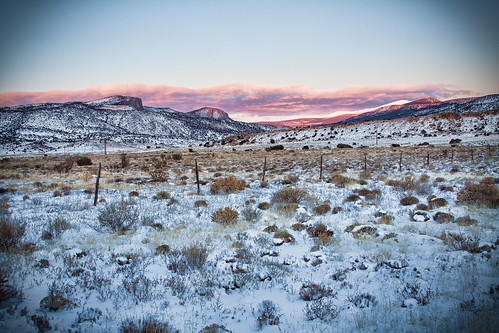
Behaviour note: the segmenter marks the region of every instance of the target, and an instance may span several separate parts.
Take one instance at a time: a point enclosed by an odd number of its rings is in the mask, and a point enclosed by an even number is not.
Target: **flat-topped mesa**
[[[115,95],[108,97],[86,103],[92,106],[102,107],[111,106],[127,106],[140,111],[144,110],[141,98],[128,96],[119,95]]]
[[[220,119],[230,119],[229,115],[224,111],[220,109],[216,108],[208,107],[205,107],[189,112],[186,113],[192,116],[205,118]]]

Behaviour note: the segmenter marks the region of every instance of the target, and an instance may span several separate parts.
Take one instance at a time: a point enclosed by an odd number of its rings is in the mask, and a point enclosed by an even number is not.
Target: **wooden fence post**
[[[197,159],[195,159],[195,172],[197,188],[197,195],[200,195],[200,188],[199,175]]]
[[[323,169],[323,155],[321,155],[320,158],[320,168],[319,181],[322,181]]]
[[[364,171],[368,170],[367,169],[367,153],[364,153]]]
[[[400,152],[399,163],[399,172],[401,172],[402,160],[402,154],[404,153]]]
[[[262,182],[266,181],[265,180],[266,166],[266,155],[264,158],[264,162],[262,176]]]
[[[107,140],[108,139],[104,138],[104,155],[107,155]]]
[[[99,165],[98,172],[96,182],[95,191],[94,202],[94,206],[96,206],[98,201],[98,198],[99,182],[101,174],[101,164],[99,161]]]

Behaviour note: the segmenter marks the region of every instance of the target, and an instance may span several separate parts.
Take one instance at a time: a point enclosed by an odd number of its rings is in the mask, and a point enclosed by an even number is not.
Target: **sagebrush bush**
[[[126,333],[178,333],[179,331],[174,328],[169,324],[165,322],[161,322],[153,319],[147,319],[145,320],[140,320],[136,323],[129,321],[122,323],[121,328],[121,332]]]
[[[305,284],[301,286],[299,294],[301,299],[305,301],[312,301],[320,299],[324,297],[330,296],[334,296],[335,294],[332,289],[323,285],[320,285],[312,283],[310,284]]]
[[[287,231],[288,230],[280,229],[282,230],[277,230],[274,235],[274,238],[278,238],[282,239],[287,243],[293,243],[295,240],[294,236]]]
[[[324,215],[331,210],[331,206],[329,204],[325,203],[325,204],[320,205],[313,208],[313,210],[314,214],[319,215]]]
[[[282,181],[280,182],[285,185],[295,184],[299,181],[299,177],[294,175],[286,175]]]
[[[291,217],[295,213],[298,208],[298,204],[294,203],[289,203],[287,204],[282,204],[277,206],[277,210],[285,216],[287,217]]]
[[[21,240],[25,233],[25,224],[18,221],[11,219],[9,215],[0,212],[0,251],[6,252],[16,250],[19,246]]]
[[[17,290],[12,286],[8,284],[7,274],[4,270],[0,268],[0,302],[2,302],[13,297],[17,295]]]
[[[364,239],[368,237],[376,237],[378,236],[377,229],[376,227],[366,226],[364,226],[352,232],[353,237],[357,239]]]
[[[262,210],[266,210],[270,208],[270,204],[267,202],[262,202],[258,204],[258,209]]]
[[[233,225],[233,224],[237,223],[238,217],[239,217],[239,213],[235,210],[229,207],[224,207],[226,208],[221,208],[214,212],[211,217],[213,222],[221,224],[225,226]]]
[[[99,213],[98,219],[102,227],[109,228],[114,232],[123,232],[129,229],[138,219],[139,214],[136,206],[134,205],[132,200],[126,200],[122,199],[121,201],[108,204],[102,209]]]
[[[137,197],[139,196],[139,192],[137,191],[130,191],[129,193],[129,197]]]
[[[499,208],[499,190],[493,179],[494,178],[484,178],[479,184],[467,182],[463,189],[458,193],[457,198],[457,202],[461,204],[471,205],[478,206],[483,206],[489,208]]]
[[[262,212],[259,210],[248,207],[244,209],[243,209],[241,213],[243,220],[254,223],[259,222],[262,216]]]
[[[167,200],[171,198],[171,194],[169,192],[165,191],[158,191],[152,198],[155,200]]]
[[[344,176],[340,174],[335,174],[331,176],[327,179],[328,184],[329,183],[332,183],[340,188],[344,188],[347,185],[355,183],[355,180],[351,178]]]
[[[366,197],[364,198],[367,200],[372,200],[376,199],[381,195],[381,191],[376,189],[377,190],[359,189],[355,189],[352,191],[360,196]]]
[[[228,194],[238,192],[242,190],[246,187],[246,181],[238,178],[234,176],[228,176],[230,177],[216,179],[214,183],[211,185],[210,189],[212,194],[220,194],[218,193]]]
[[[264,300],[258,305],[257,314],[257,323],[258,329],[262,329],[266,325],[278,325],[280,321],[279,317],[280,315],[279,308],[273,301],[269,300]]]
[[[419,199],[415,198],[417,197],[410,196],[406,196],[400,200],[400,204],[404,206],[414,205],[415,204],[419,203]]]
[[[81,156],[76,158],[76,164],[79,166],[85,166],[92,165],[92,162],[90,158],[86,156]]]
[[[204,200],[197,200],[194,204],[195,207],[197,208],[201,207],[205,207],[207,206],[207,202]]]
[[[339,311],[337,307],[333,304],[333,300],[329,298],[323,298],[307,303],[303,311],[305,317],[309,320],[313,320],[318,319],[326,322],[330,322],[339,315]]]
[[[463,216],[465,217],[460,217],[455,220],[455,223],[460,226],[466,226],[475,225],[477,224],[477,220],[475,219],[473,219],[468,216]]]
[[[48,222],[49,232],[56,237],[58,237],[66,230],[71,226],[69,222],[65,219],[61,217],[58,217],[53,220],[51,219],[50,218]]]
[[[432,209],[440,207],[443,207],[447,205],[449,203],[443,198],[434,198],[430,200],[429,199],[428,204],[429,208]]]
[[[299,204],[303,202],[310,195],[306,189],[298,188],[286,187],[275,193],[272,198],[272,203],[293,204]]]

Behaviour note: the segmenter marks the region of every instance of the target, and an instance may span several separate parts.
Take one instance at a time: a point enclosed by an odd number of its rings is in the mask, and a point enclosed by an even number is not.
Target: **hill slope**
[[[111,143],[154,145],[160,144],[175,145],[195,145],[209,141],[217,140],[231,135],[265,131],[274,127],[234,121],[222,110],[210,108],[204,108],[194,111],[185,113],[176,111],[169,108],[143,107],[140,98],[124,96],[112,96],[108,98],[90,102],[51,103],[4,108],[0,108],[0,143],[4,146],[9,145],[13,150],[17,146],[24,146],[35,143],[38,149],[45,151],[58,146],[62,143],[76,145],[83,141],[97,143],[105,138]],[[24,147],[25,152],[31,149]]]

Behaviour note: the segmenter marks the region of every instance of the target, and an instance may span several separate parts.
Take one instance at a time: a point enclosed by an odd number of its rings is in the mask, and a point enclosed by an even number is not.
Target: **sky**
[[[0,0],[0,106],[47,102],[87,101],[115,94],[131,95],[142,98],[144,105],[169,107],[183,112],[206,106],[223,108],[235,120],[262,121],[325,116],[374,107],[399,100],[413,100],[426,97],[446,99],[499,93],[499,20],[499,1],[471,0],[337,0],[194,1],[62,0],[29,1],[23,0]]]

